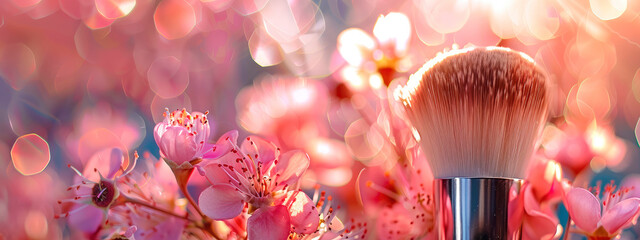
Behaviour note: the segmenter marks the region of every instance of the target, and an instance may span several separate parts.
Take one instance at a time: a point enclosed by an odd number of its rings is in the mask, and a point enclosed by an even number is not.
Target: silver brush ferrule
[[[435,227],[438,239],[472,240],[481,239],[521,239],[521,227],[515,216],[510,216],[510,204],[513,209],[516,204],[509,201],[516,198],[520,191],[523,181],[519,179],[501,178],[472,178],[457,177],[444,179],[434,179],[436,223]]]

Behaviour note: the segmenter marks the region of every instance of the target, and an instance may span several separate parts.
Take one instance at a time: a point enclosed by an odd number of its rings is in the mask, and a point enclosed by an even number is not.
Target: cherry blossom
[[[188,169],[191,165],[189,161],[202,157],[205,152],[209,150],[206,145],[210,132],[209,122],[206,116],[208,112],[203,113],[195,112],[192,114],[183,109],[179,111],[169,112],[167,108],[164,114],[164,120],[156,125],[154,129],[154,138],[159,147],[162,158],[173,168],[182,167]]]
[[[279,148],[272,143],[255,136],[247,137],[240,146],[236,145],[238,135],[237,131],[232,131],[223,135],[214,147],[213,154],[221,154],[219,157],[198,168],[199,172],[209,180],[211,185],[200,194],[199,205],[203,213],[215,220],[224,220],[233,218],[242,213],[245,203],[249,204],[249,212],[251,216],[247,219],[248,239],[254,239],[258,237],[268,239],[284,239],[292,232],[307,234],[316,231],[319,223],[318,211],[309,197],[296,188],[298,181],[309,165],[308,155],[300,151],[291,151],[281,154]]]
[[[640,213],[640,198],[634,197],[626,197],[629,192],[630,188],[621,188],[616,191],[616,185],[612,183],[605,185],[604,192],[600,192],[600,185],[596,186],[593,193],[585,188],[570,187],[567,191],[564,200],[571,218],[578,230],[590,239],[610,239],[614,238],[620,234],[622,230],[635,224]],[[602,194],[601,199],[597,198]]]

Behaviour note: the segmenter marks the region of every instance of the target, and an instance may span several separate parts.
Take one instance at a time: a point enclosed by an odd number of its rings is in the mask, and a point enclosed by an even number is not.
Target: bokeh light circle
[[[637,121],[634,131],[635,129],[634,134],[635,132],[636,141],[640,147],[640,119],[638,119],[638,123]]]
[[[148,70],[147,75],[149,86],[154,93],[163,98],[173,98],[178,96],[184,92],[189,84],[189,74],[185,67],[183,67],[181,61],[175,57],[171,56],[167,57],[161,57],[156,59],[151,65]]]
[[[96,8],[101,15],[105,17],[110,19],[114,19],[122,17],[128,15],[134,8],[136,4],[136,0],[95,0],[95,4]]]
[[[29,238],[34,239],[43,239],[47,237],[48,229],[48,225],[46,216],[40,211],[34,210],[30,210],[26,216],[24,223],[24,228],[25,232]]]
[[[611,20],[620,17],[624,12],[627,8],[627,0],[590,0],[589,2],[592,11],[596,16],[602,20]]]
[[[17,171],[26,176],[33,175],[42,172],[46,167],[50,161],[50,151],[48,143],[43,138],[36,134],[27,134],[17,138],[11,150],[11,158],[14,166]]]
[[[31,48],[24,44],[19,43],[17,44],[10,44],[0,48],[0,77],[9,83],[12,88],[16,90],[22,89],[34,74],[37,68],[36,57]]]
[[[170,40],[181,38],[189,34],[196,24],[196,14],[194,9],[188,2],[181,0],[166,0],[160,2],[156,8],[154,15],[154,21],[157,31],[164,37]]]

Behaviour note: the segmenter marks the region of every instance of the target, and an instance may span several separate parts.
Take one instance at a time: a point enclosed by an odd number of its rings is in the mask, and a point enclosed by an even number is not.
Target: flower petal
[[[181,127],[168,127],[166,131],[162,136],[159,145],[160,150],[167,159],[172,161],[179,165],[185,162],[193,159],[197,151],[197,145],[194,138],[185,128]]]
[[[622,201],[616,204],[605,212],[602,217],[601,222],[602,225],[608,233],[613,234],[631,225],[635,222],[638,217],[640,213],[640,198],[630,198]]]
[[[601,206],[599,200],[590,192],[582,188],[573,188],[566,194],[566,202],[568,211],[572,219],[578,228],[590,233],[596,230],[599,221],[601,217]]]
[[[237,216],[242,212],[244,205],[243,196],[232,187],[227,185],[215,185],[204,190],[199,197],[198,204],[204,214],[215,220],[224,220],[233,218]]]
[[[282,240],[288,238],[290,230],[290,223],[289,212],[285,206],[279,205],[275,205],[277,206],[258,208],[248,220],[247,224],[248,234],[248,239],[251,240],[259,239],[264,240]]]
[[[522,229],[523,235],[523,239],[552,239],[557,229],[557,221],[551,216],[547,214],[541,210],[540,205],[536,200],[533,191],[533,187],[529,185],[525,188],[524,197],[524,207],[526,214],[524,215],[524,219]]]
[[[250,136],[242,143],[241,148],[242,152],[249,155],[256,163],[262,162],[263,166],[267,166],[277,157],[276,152],[277,147],[272,143],[261,138],[256,136]]]
[[[317,229],[319,224],[319,214],[313,202],[304,192],[300,191],[293,196],[287,201],[292,203],[288,204],[288,208],[291,219],[291,225],[295,228],[293,229],[296,233],[307,234],[314,233]]]
[[[338,37],[338,51],[342,57],[349,65],[354,66],[360,66],[366,61],[365,57],[371,56],[371,53],[375,48],[377,44],[375,40],[368,34],[362,30],[357,28],[349,28],[340,33]]]
[[[374,35],[381,45],[394,48],[391,56],[403,56],[408,46],[408,42],[411,37],[412,28],[409,19],[405,14],[397,12],[392,12],[385,16],[380,16],[376,22],[373,31]]]
[[[156,142],[157,145],[160,145],[161,139],[164,134],[169,126],[171,126],[167,124],[168,119],[167,121],[166,117],[164,121],[157,124],[154,128],[154,138]]]
[[[203,166],[197,166],[197,168],[201,175],[205,176],[208,181],[213,185],[226,184],[228,184],[231,179],[227,173],[221,168],[217,162],[213,162]]]
[[[227,154],[233,147],[233,145],[237,143],[238,134],[238,130],[232,130],[222,135],[217,141],[213,150],[206,153],[203,157],[204,158],[209,158],[214,159],[218,158],[223,155]]]
[[[283,185],[287,184],[291,185],[295,184],[309,166],[310,161],[308,155],[304,152],[297,150],[293,150],[295,151],[290,151],[283,154],[280,157],[275,168],[276,174],[271,175],[281,174],[277,178],[278,184]]]
[[[69,215],[68,220],[71,225],[80,230],[86,233],[92,233],[96,231],[100,225],[103,220],[104,216],[104,211],[92,205],[75,204],[77,205],[71,211],[75,209],[83,207],[85,209],[79,210],[79,211]]]
[[[111,151],[109,163],[109,170],[107,176],[106,174],[106,178],[111,179],[115,176],[118,171],[122,168],[122,164],[124,159],[123,156],[123,152],[118,148],[113,148]]]
[[[192,112],[191,114],[193,117],[193,122],[192,131],[196,132],[197,142],[198,143],[202,142],[201,141],[206,143],[208,141],[210,133],[210,122],[207,118],[206,115],[200,112]]]

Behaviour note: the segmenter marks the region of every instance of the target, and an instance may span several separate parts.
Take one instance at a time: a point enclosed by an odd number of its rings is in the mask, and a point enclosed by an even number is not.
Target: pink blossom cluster
[[[486,1],[383,1],[241,0],[24,0],[9,0],[0,9],[0,77],[14,94],[8,107],[11,130],[30,148],[11,150],[12,166],[6,161],[9,150],[0,143],[0,164],[7,166],[0,174],[0,239],[322,239],[436,239],[433,175],[419,146],[420,138],[392,93],[425,59],[450,46],[478,44],[516,48],[531,55],[554,79],[551,119],[544,130],[534,160],[520,189],[512,193],[509,230],[520,231],[522,239],[632,239],[640,234],[636,221],[640,214],[640,180],[630,175],[618,188],[613,181],[602,188],[599,173],[632,167],[638,146],[615,135],[616,111],[620,111],[639,135],[640,72],[631,57],[609,43],[620,42],[637,47],[632,35],[618,31],[625,21],[635,22],[640,4],[610,8],[607,1],[594,1],[593,11],[558,11],[566,6],[550,1],[527,1],[491,4]],[[77,116],[72,125],[54,129],[48,138],[62,144],[68,171],[45,169],[51,157],[45,139],[29,131],[41,133],[63,119],[52,115],[63,104],[51,103],[50,110],[17,97],[34,86],[44,89],[50,97],[90,95],[101,100],[60,112]],[[235,80],[246,68],[238,64],[240,52],[261,67],[277,66],[245,87]],[[374,16],[369,27],[348,27],[326,43],[325,30],[338,20],[328,18],[323,3],[345,24],[365,23],[368,15]],[[151,111],[148,117],[113,105],[104,100],[109,95],[126,98]],[[615,67],[636,73],[625,92],[608,80]],[[134,151],[145,141],[145,117],[155,120],[153,136],[158,152]],[[24,168],[17,159],[44,155],[43,167]],[[62,188],[62,173],[74,173],[69,185]],[[191,111],[213,106],[213,113]],[[216,130],[238,128],[219,135]],[[48,149],[46,155],[36,152],[40,147]],[[36,121],[41,114],[48,124]],[[358,9],[346,11],[345,4]],[[33,107],[35,114],[24,114]]]
[[[221,136],[214,145],[208,142],[210,124],[205,113],[190,113],[183,109],[165,113],[165,120],[155,125],[154,136],[160,150],[161,160],[156,160],[147,152],[141,161],[136,152],[132,163],[124,163],[124,154],[119,148],[107,149],[98,156],[88,161],[82,172],[69,165],[77,174],[74,184],[67,189],[70,193],[69,198],[58,201],[61,211],[55,218],[66,218],[70,225],[88,237],[104,238],[153,239],[175,239],[189,237],[227,239],[331,239],[342,238],[363,239],[367,232],[366,225],[354,222],[345,224],[337,216],[330,196],[326,197],[325,192],[319,193],[317,187],[312,200],[300,187],[300,180],[310,164],[308,154],[298,150],[281,153],[281,149],[273,143],[256,136],[249,136],[238,146],[238,131],[231,131]],[[197,204],[186,187],[194,169],[208,181],[206,188],[200,191]],[[139,162],[147,169],[143,173],[133,170]]]

